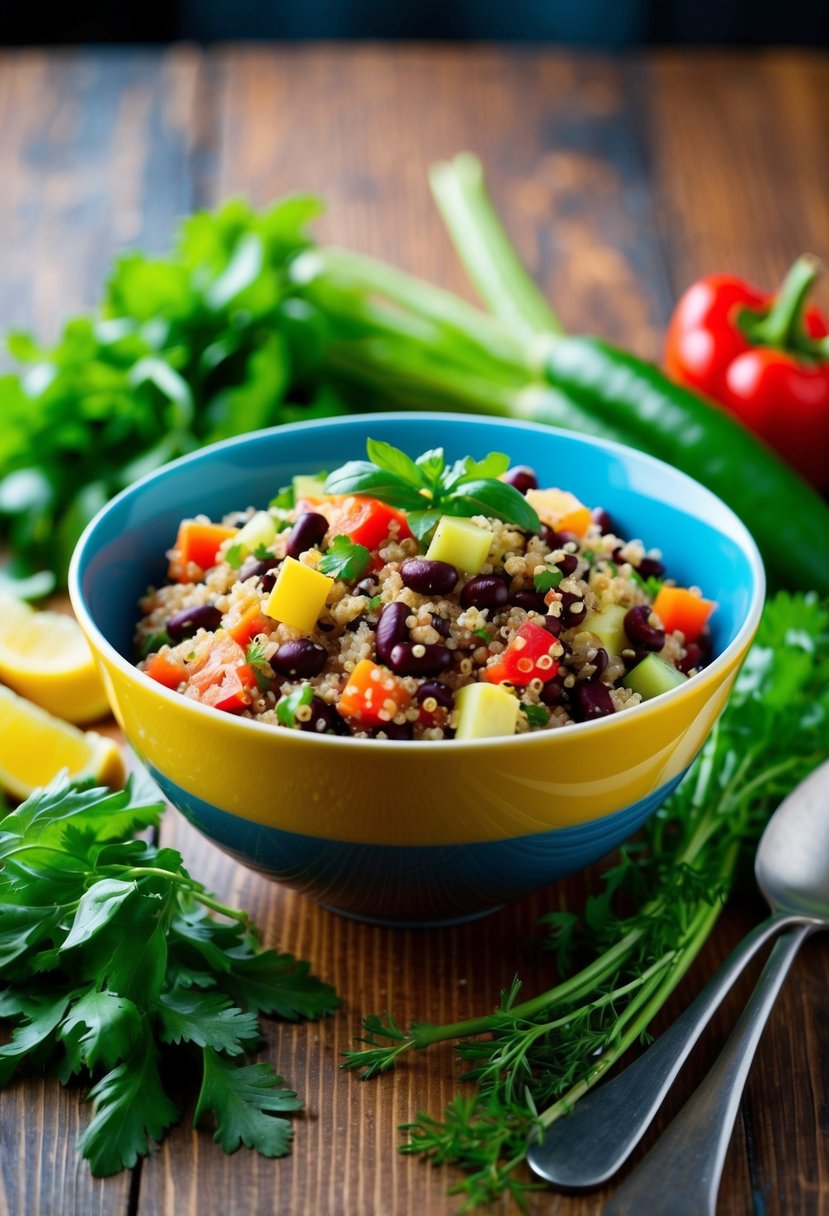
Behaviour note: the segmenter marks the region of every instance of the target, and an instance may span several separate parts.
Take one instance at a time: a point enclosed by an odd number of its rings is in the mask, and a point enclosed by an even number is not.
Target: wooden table
[[[676,293],[701,272],[728,267],[772,286],[800,250],[829,254],[829,61],[805,53],[665,54],[617,59],[516,49],[232,47],[203,52],[184,46],[162,51],[4,53],[0,58],[0,324],[52,336],[65,316],[94,305],[113,253],[128,245],[164,251],[178,215],[242,192],[259,205],[288,190],[319,190],[330,206],[319,232],[329,240],[369,251],[461,292],[468,290],[427,192],[426,166],[465,147],[480,153],[509,230],[569,328],[597,331],[654,358]],[[457,1176],[397,1154],[398,1126],[422,1108],[438,1116],[457,1087],[451,1047],[409,1060],[396,1074],[366,1085],[338,1070],[339,1054],[352,1043],[361,1014],[388,1008],[399,1017],[444,1022],[489,1010],[518,969],[529,993],[549,985],[549,974],[528,945],[538,913],[583,898],[582,878],[542,892],[478,924],[445,931],[395,932],[343,920],[231,863],[169,812],[163,837],[218,894],[251,910],[269,943],[306,958],[345,998],[341,1013],[318,1025],[270,1025],[266,1052],[307,1101],[291,1158],[273,1163],[244,1151],[229,1158],[185,1117],[163,1146],[130,1174],[95,1182],[74,1154],[74,1140],[91,1115],[78,1091],[24,1079],[2,1094],[0,1213],[16,1216],[289,1214],[293,1216],[436,1216],[458,1208],[444,1192]],[[816,938],[804,949],[760,1046],[726,1164],[719,1211],[729,1216],[829,1214],[829,944]],[[726,911],[706,949],[659,1020],[662,1026],[688,1002],[727,951],[765,910],[750,892]],[[662,1127],[702,1075],[745,998],[756,969],[727,1002],[665,1107]],[[600,1211],[610,1188],[579,1198],[546,1192],[531,1203],[532,1213],[586,1216]]]

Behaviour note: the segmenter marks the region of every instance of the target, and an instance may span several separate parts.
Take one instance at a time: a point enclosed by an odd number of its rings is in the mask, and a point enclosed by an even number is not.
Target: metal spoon
[[[767,1017],[800,944],[814,931],[829,928],[829,760],[810,774],[781,804],[765,828],[755,859],[755,878],[773,913],[746,936],[684,1013],[624,1072],[581,1099],[571,1114],[549,1125],[527,1156],[533,1171],[561,1187],[584,1188],[603,1183],[621,1167],[648,1127],[680,1069],[717,1007],[751,958],[773,936],[786,926],[796,926],[776,943],[752,997],[715,1066],[648,1157],[618,1191],[605,1212],[647,1211],[648,1216],[713,1213],[723,1161],[751,1061]],[[667,1169],[677,1184],[668,1186]],[[658,1207],[660,1192],[668,1207]]]

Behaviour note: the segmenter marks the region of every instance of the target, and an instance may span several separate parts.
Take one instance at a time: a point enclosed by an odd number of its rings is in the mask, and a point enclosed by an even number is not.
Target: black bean
[[[434,613],[431,615],[431,625],[439,635],[445,638],[449,637],[451,630],[451,622],[449,619]]]
[[[646,578],[652,577],[657,578],[662,578],[665,573],[665,568],[664,564],[656,559],[648,557],[643,557],[637,568],[641,577]]]
[[[560,676],[556,676],[544,683],[540,696],[540,700],[549,707],[553,707],[567,702],[567,692],[564,685],[563,680]]]
[[[574,687],[576,712],[579,720],[587,721],[606,716],[615,712],[609,689],[599,680],[578,680]]]
[[[570,592],[563,592],[561,596],[562,614],[565,625],[572,627],[578,626],[584,620],[586,613],[586,607],[583,599],[580,595]]]
[[[396,674],[407,676],[428,676],[439,675],[451,665],[452,653],[448,648],[439,644],[428,644],[405,642],[393,645],[387,660],[388,664]]]
[[[458,580],[458,572],[454,566],[446,562],[421,558],[412,558],[403,562],[400,568],[400,575],[405,585],[420,594],[427,595],[449,595],[454,589]]]
[[[454,707],[454,696],[452,690],[438,681],[426,681],[418,687],[415,697],[419,705],[428,699],[433,698],[439,707],[450,710]]]
[[[644,604],[639,604],[631,608],[625,615],[623,625],[626,634],[634,645],[643,647],[647,651],[659,652],[665,644],[665,630],[652,626],[649,622],[651,610],[649,606]]]
[[[370,732],[372,737],[376,737],[381,733],[391,740],[404,741],[413,739],[413,724],[407,721],[401,724],[390,721],[374,728]]]
[[[323,539],[328,529],[328,520],[322,515],[315,512],[306,512],[299,516],[290,533],[287,544],[286,552],[288,556],[298,559],[301,554],[317,546]]]
[[[355,632],[360,628],[361,624],[367,620],[367,616],[365,613],[361,613],[349,621],[345,625],[345,629],[351,632]]]
[[[592,661],[595,670],[591,679],[597,680],[602,676],[608,665],[609,659],[606,649],[599,647]]]
[[[556,616],[548,613],[545,617],[543,623],[545,629],[554,637],[558,638],[562,630],[564,622],[560,616]]]
[[[612,518],[607,511],[602,508],[595,508],[591,513],[592,521],[598,525],[601,533],[604,534],[618,535],[618,531]]]
[[[509,600],[509,592],[503,577],[497,574],[481,574],[473,577],[463,587],[460,594],[461,605],[465,608],[474,607],[480,609],[488,608],[493,609],[505,606]]]
[[[353,595],[363,595],[372,598],[376,594],[377,588],[377,580],[374,576],[370,575],[360,580],[353,589]]]
[[[683,657],[676,662],[677,669],[687,675],[691,670],[704,666],[710,657],[699,643],[695,641],[685,643],[685,653]]]
[[[319,674],[323,669],[327,660],[327,653],[324,647],[307,639],[289,640],[282,644],[270,660],[271,667],[282,675],[303,678],[310,678]]]
[[[237,576],[239,580],[243,582],[250,578],[255,577],[260,579],[263,592],[271,591],[276,580],[276,569],[280,564],[280,559],[275,558],[263,559],[258,559],[254,557],[248,557],[242,565]]]
[[[222,622],[222,614],[214,605],[200,605],[191,608],[182,610],[172,615],[168,620],[165,627],[168,635],[175,642],[179,642],[193,635],[201,628],[211,631],[215,630]]]
[[[378,620],[375,637],[375,648],[377,656],[382,662],[388,662],[391,651],[394,646],[408,640],[409,634],[406,623],[411,611],[409,606],[399,601],[385,605]]]
[[[547,610],[544,595],[530,590],[519,590],[512,595],[511,602],[514,606],[521,608],[528,612],[532,611],[544,615]]]
[[[335,718],[339,717],[335,710],[318,696],[314,696],[308,705],[312,715],[306,720],[298,720],[297,724],[300,730],[313,733],[339,733],[336,728]]]
[[[568,531],[556,531],[549,525],[542,523],[538,533],[539,537],[552,549],[561,548],[566,544],[573,543],[577,545],[580,543],[580,539],[575,533]]]
[[[536,473],[532,468],[520,465],[511,467],[504,475],[503,480],[521,493],[525,495],[528,489],[537,489],[538,483]]]
[[[565,577],[571,576],[576,570],[578,566],[578,559],[575,554],[570,553],[566,553],[554,563]]]

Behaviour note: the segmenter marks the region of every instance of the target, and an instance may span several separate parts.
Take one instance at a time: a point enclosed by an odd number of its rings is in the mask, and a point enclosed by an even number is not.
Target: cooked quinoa
[[[661,588],[671,588],[659,552],[620,534],[604,511],[580,509],[578,531],[541,509],[546,491],[538,491],[540,527],[532,532],[490,515],[471,515],[461,522],[486,556],[473,573],[433,555],[433,548],[409,533],[406,512],[386,507],[371,517],[381,539],[366,547],[343,530],[343,520],[373,500],[360,496],[301,498],[295,505],[238,511],[216,526],[205,515],[184,522],[168,558],[171,581],[142,598],[135,642],[139,669],[187,697],[277,727],[360,737],[432,740],[549,730],[627,710],[655,692],[635,674],[651,655],[670,676],[666,688],[693,675],[710,657],[710,640],[704,623],[693,640],[661,618],[653,606]],[[536,488],[533,471],[522,468],[503,477],[531,497]],[[459,693],[477,683],[491,689],[479,696]],[[296,587],[297,620],[293,602],[286,608],[285,589]],[[267,540],[242,544],[251,529]],[[191,534],[208,545],[188,552]],[[682,589],[705,605],[698,588]]]

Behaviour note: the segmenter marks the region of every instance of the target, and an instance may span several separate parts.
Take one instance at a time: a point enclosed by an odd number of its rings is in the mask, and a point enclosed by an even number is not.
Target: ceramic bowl
[[[73,607],[101,666],[114,713],[126,737],[168,798],[199,830],[239,861],[343,913],[384,923],[436,925],[471,918],[594,862],[632,834],[678,784],[715,722],[756,629],[764,596],[764,573],[756,547],[742,523],[719,499],[675,469],[630,449],[544,427],[445,414],[374,414],[312,422],[258,432],[201,450],[142,479],[109,503],[88,526],[76,549],[69,578]],[[414,455],[441,444],[450,459],[497,450],[536,469],[540,484],[561,485],[591,505],[605,507],[624,535],[662,550],[668,571],[681,585],[697,585],[718,604],[711,621],[715,658],[707,668],[677,689],[617,715],[548,732],[473,741],[403,742],[319,736],[273,727],[210,709],[155,683],[133,665],[132,639],[141,595],[165,580],[166,556],[181,518],[203,512],[215,519],[233,510],[262,506],[297,472],[313,473],[365,455],[366,437],[382,438]]]

